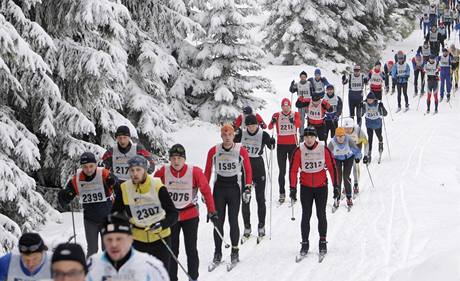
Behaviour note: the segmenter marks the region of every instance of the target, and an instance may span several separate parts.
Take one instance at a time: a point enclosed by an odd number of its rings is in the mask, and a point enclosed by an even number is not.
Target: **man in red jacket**
[[[283,98],[281,105],[282,111],[274,113],[271,119],[271,121],[268,127],[271,131],[276,125],[277,139],[277,156],[279,171],[278,181],[280,194],[279,201],[281,204],[285,202],[285,186],[286,164],[286,160],[291,159],[294,150],[298,144],[298,139],[297,130],[300,126],[300,113],[291,111],[291,101],[287,98]]]
[[[318,227],[320,239],[319,242],[319,252],[324,255],[327,251],[326,237],[327,231],[326,206],[328,193],[326,169],[327,169],[333,182],[334,190],[336,190],[337,184],[337,175],[335,163],[332,154],[328,148],[316,140],[317,134],[314,127],[309,126],[304,131],[304,142],[295,150],[291,164],[290,177],[290,196],[293,201],[297,199],[296,195],[297,177],[299,169],[301,170],[300,175],[301,190],[300,191],[300,199],[302,206],[302,213],[301,230],[302,238],[300,254],[303,256],[307,254],[309,247],[310,220],[312,212],[313,201],[315,202],[318,221]]]
[[[217,222],[217,216],[210,187],[201,169],[195,166],[190,166],[185,163],[186,159],[185,148],[180,144],[174,144],[169,151],[169,155],[170,165],[163,166],[160,170],[156,171],[154,176],[160,178],[165,185],[174,204],[179,213],[179,218],[177,223],[171,227],[171,243],[173,251],[177,258],[179,253],[180,233],[181,229],[183,230],[185,247],[187,257],[188,273],[192,280],[197,280],[199,275],[198,271],[199,267],[199,258],[197,248],[197,236],[199,220],[199,212],[196,206],[198,189],[204,197],[208,213],[208,222],[210,218],[213,223]],[[169,273],[171,281],[177,281],[177,264],[174,260],[170,265]]]
[[[238,217],[240,206],[240,198],[242,197],[243,201],[247,203],[251,200],[252,181],[252,171],[248,153],[246,149],[240,144],[234,143],[235,132],[233,126],[229,124],[225,124],[221,129],[221,137],[223,142],[212,147],[208,152],[205,173],[206,178],[210,183],[213,166],[215,169],[215,177],[213,195],[217,211],[219,215],[216,226],[223,236],[223,226],[225,219],[226,208],[228,205],[228,212],[230,228],[230,235],[232,247],[231,258],[231,262],[235,263],[239,261],[239,251],[238,246],[240,231],[239,233]],[[214,231],[215,252],[213,261],[216,265],[221,262],[222,256],[221,248],[222,244],[222,240],[216,231]],[[242,169],[244,173],[245,186],[241,188],[239,184]],[[243,196],[239,193],[242,188]]]
[[[321,93],[312,93],[311,98],[306,98],[299,96],[299,97],[295,105],[300,109],[304,108],[306,112],[308,122],[308,126],[312,126],[316,129],[319,140],[324,141],[326,145],[328,134],[327,126],[325,121],[326,111],[331,112],[333,111],[333,109],[329,102],[325,99],[323,99]]]

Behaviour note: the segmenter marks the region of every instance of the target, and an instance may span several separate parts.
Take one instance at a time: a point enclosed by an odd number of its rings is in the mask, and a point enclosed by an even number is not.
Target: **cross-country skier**
[[[447,32],[447,39],[451,40],[450,39],[450,38],[453,22],[453,17],[452,12],[450,8],[446,8],[444,12],[443,19],[443,21],[445,25]]]
[[[338,127],[334,138],[329,142],[328,147],[332,154],[335,160],[338,179],[338,183],[336,187],[334,187],[334,195],[333,212],[339,207],[342,180],[344,185],[347,201],[347,205],[350,209],[353,205],[352,196],[351,180],[350,176],[354,163],[358,163],[362,157],[361,152],[356,145],[356,143],[348,136],[347,136],[343,127]]]
[[[410,75],[410,66],[406,62],[406,55],[402,51],[398,51],[397,55],[397,62],[392,71],[392,77],[397,80],[397,88],[398,94],[397,98],[398,102],[398,113],[401,109],[401,94],[405,95],[404,96],[405,102],[405,111],[409,110],[409,104],[407,92],[408,82]]]
[[[78,244],[72,243],[63,243],[58,245],[54,250],[53,254],[51,258],[51,275],[54,281],[72,280],[73,281],[83,281],[87,280],[86,276],[88,272],[88,268],[85,257],[82,247]]]
[[[424,30],[423,31],[423,35],[426,36],[427,32],[429,31],[430,25],[430,21],[429,14],[425,13],[424,13],[420,19],[420,29]]]
[[[438,29],[438,33],[439,35],[438,40],[442,48],[445,48],[445,41],[447,38],[447,30],[445,24],[442,22],[440,22]]]
[[[254,114],[253,109],[249,106],[245,106],[243,109],[243,113],[241,114],[234,120],[233,125],[235,129],[235,130],[240,128],[242,126],[244,130],[244,121],[246,116]],[[255,113],[258,123],[261,127],[262,129],[266,129],[267,127],[262,117],[257,113]]]
[[[247,129],[238,133],[235,137],[235,143],[240,143],[245,147],[248,152],[251,165],[257,204],[258,224],[258,236],[261,238],[265,236],[265,223],[266,211],[265,198],[266,176],[264,161],[262,155],[263,155],[265,146],[271,150],[275,148],[275,139],[258,127],[254,115],[248,115],[245,121]],[[246,202],[242,201],[242,212],[244,223],[244,234],[245,238],[249,238],[251,233],[250,212],[250,202]]]
[[[324,77],[322,77],[321,70],[319,69],[315,69],[314,73],[314,77],[309,78],[308,81],[310,82],[311,90],[311,94],[317,94],[321,96],[322,98],[325,94],[325,87],[329,84],[328,80]]]
[[[331,84],[326,87],[326,95],[324,98],[332,107],[332,111],[328,111],[324,114],[326,114],[325,118],[326,126],[326,139],[328,136],[330,131],[331,138],[334,137],[335,131],[335,130],[338,126],[338,120],[342,113],[342,109],[343,105],[342,100],[335,92],[334,85]]]
[[[85,234],[87,245],[87,255],[88,257],[98,252],[98,239],[105,219],[112,209],[113,191],[119,187],[118,179],[107,169],[101,167],[97,167],[97,161],[94,154],[90,152],[84,152],[80,158],[80,168],[77,172],[67,183],[65,189],[60,190],[58,194],[58,201],[61,206],[66,207],[77,195],[83,207],[83,214]],[[101,249],[104,250],[103,244]]]
[[[378,147],[379,155],[379,162],[383,151],[382,123],[382,118],[387,116],[387,112],[382,102],[377,100],[374,94],[371,91],[367,96],[366,101],[363,102],[362,110],[362,114],[365,118],[368,138],[368,154],[363,159],[363,163],[366,164],[370,163],[371,159],[372,151],[372,147],[374,131],[379,141]]]
[[[349,83],[349,87],[348,102],[350,115],[353,119],[356,115],[358,124],[361,124],[361,120],[357,113],[359,109],[358,107],[361,103],[363,99],[363,93],[365,85],[368,83],[368,79],[365,75],[361,73],[361,69],[360,65],[354,65],[353,70],[353,74],[351,74],[347,77],[346,75],[342,75],[342,85]]]
[[[292,159],[292,154],[298,143],[298,138],[297,129],[300,125],[299,113],[291,111],[291,103],[289,99],[285,98],[282,100],[281,107],[282,111],[274,113],[271,119],[271,121],[268,127],[271,131],[276,126],[277,142],[277,157],[279,172],[278,180],[279,188],[279,201],[281,204],[285,202],[285,185],[286,165],[286,161]]]
[[[452,44],[449,51],[452,56],[451,66],[452,72],[452,78],[455,83],[455,90],[457,90],[458,89],[459,73],[460,52],[460,50],[456,48],[454,44]]]
[[[385,90],[387,95],[390,91],[390,79],[391,81],[391,95],[393,95],[396,87],[396,80],[392,78],[391,73],[392,69],[394,66],[394,62],[393,60],[389,60],[384,66],[384,70],[383,72],[385,79]]]
[[[440,50],[440,46],[441,36],[436,25],[432,25],[430,31],[426,36],[426,41],[428,41],[430,46],[431,53],[436,55],[437,56],[438,55]]]
[[[299,76],[300,77],[300,81],[296,83],[295,83],[294,79],[291,83],[289,90],[292,93],[297,93],[298,98],[300,96],[307,98],[311,97],[311,86],[310,81],[307,80],[307,73],[304,71],[302,71]],[[300,112],[300,118],[301,122],[299,132],[299,136],[302,137],[303,135],[303,130],[305,126],[304,121],[305,123],[305,110],[301,109]]]
[[[316,131],[314,127],[308,126],[304,131],[304,142],[295,150],[292,161],[292,166],[290,172],[290,196],[293,201],[297,200],[296,193],[296,189],[299,169],[300,171],[300,200],[302,207],[301,235],[302,239],[300,252],[303,256],[307,254],[309,247],[310,217],[311,219],[313,201],[315,202],[318,221],[319,241],[319,251],[321,256],[327,253],[327,243],[326,239],[327,233],[327,227],[326,208],[328,189],[326,168],[331,178],[333,186],[337,187],[337,174],[334,160],[329,149],[321,143],[316,140],[317,136]]]
[[[151,176],[147,173],[149,165],[147,159],[140,155],[137,155],[128,160],[128,166],[130,179],[121,184],[120,188],[115,189],[115,200],[112,212],[125,212],[130,219],[134,241],[134,248],[139,251],[147,253],[154,256],[162,261],[166,269],[169,269],[170,257],[170,253],[166,245],[170,247],[171,241],[171,231],[170,227],[176,223],[178,218],[178,213],[173,202],[170,197],[168,191],[159,178]]]
[[[443,48],[442,53],[442,55],[438,57],[438,59],[440,70],[440,78],[441,82],[440,91],[440,102],[442,102],[444,97],[444,93],[446,90],[447,94],[446,96],[447,98],[447,102],[451,101],[450,100],[450,97],[452,85],[451,82],[452,82],[451,77],[451,66],[453,58],[452,56],[446,48]]]
[[[367,137],[364,131],[360,127],[355,124],[353,119],[349,118],[343,118],[343,125],[345,132],[355,143],[363,155],[367,155],[369,147],[368,146],[368,142]],[[359,165],[354,162],[353,169],[354,184],[353,191],[354,195],[359,193],[359,180],[360,176]]]
[[[105,246],[105,251],[89,258],[87,262],[88,266],[88,271],[87,280],[96,281],[116,280],[159,281],[169,281],[168,274],[162,262],[153,256],[148,254],[137,251],[133,248],[133,238],[129,219],[125,214],[116,212],[109,216],[105,222],[102,231],[103,236],[102,241]]]
[[[369,71],[368,78],[370,85],[370,91],[374,92],[377,98],[377,99],[381,100],[382,98],[382,92],[385,80],[385,76],[382,70],[381,69],[381,63],[382,62],[378,61],[374,64],[374,68]]]
[[[180,232],[183,231],[185,251],[187,258],[188,273],[192,280],[197,280],[199,275],[199,258],[197,248],[197,239],[199,220],[199,212],[197,204],[198,200],[198,191],[203,195],[207,209],[207,218],[214,223],[218,223],[218,216],[215,208],[214,201],[209,184],[202,170],[198,167],[186,164],[186,152],[184,147],[180,144],[175,144],[169,150],[169,155],[170,165],[163,166],[160,170],[156,171],[154,176],[160,178],[165,185],[174,204],[179,213],[179,217],[178,222],[171,227],[171,247],[174,254],[177,257],[179,253],[180,239]],[[178,267],[177,262],[171,261],[169,272],[170,280],[177,281],[177,273]],[[248,115],[254,117],[256,129],[259,125],[254,115]]]
[[[437,26],[438,12],[438,10],[435,3],[431,3],[431,4],[428,10],[430,21],[430,27]]]
[[[438,77],[439,72],[438,61],[437,63],[435,55],[431,55],[429,60],[425,65],[425,71],[427,75],[427,88],[428,92],[427,97],[427,109],[426,113],[430,112],[431,97],[433,96],[434,100],[435,109],[435,113],[439,112],[438,111],[438,87],[439,75]]]
[[[425,40],[422,46],[421,46],[417,49],[417,53],[420,53],[422,57],[424,62],[428,61],[429,58],[431,54],[431,50],[429,42],[426,40]]]
[[[136,155],[141,155],[147,159],[149,164],[148,169],[148,173],[151,174],[155,169],[155,164],[150,152],[146,150],[142,144],[138,143],[133,143],[131,139],[131,135],[129,127],[122,125],[117,128],[115,135],[117,143],[112,147],[104,153],[102,157],[103,165],[113,173],[121,183],[129,179],[128,168],[128,160]]]
[[[421,94],[422,96],[425,92],[425,83],[424,62],[420,53],[417,53],[413,59],[412,57],[412,63],[414,74],[414,90],[415,88],[414,96],[417,96],[419,92],[418,89],[418,79],[420,76],[420,84]]]
[[[318,93],[312,93],[311,99],[309,98],[305,98],[299,97],[296,103],[296,107],[300,109],[305,108],[307,113],[308,126],[313,126],[317,131],[318,138],[326,143],[327,139],[327,131],[325,119],[326,113],[327,111],[332,112],[333,110],[332,106],[328,102],[327,100],[322,98],[322,96]]]
[[[240,206],[240,197],[246,202],[249,202],[251,198],[251,191],[253,188],[252,171],[248,153],[246,149],[240,144],[234,144],[235,131],[231,125],[225,124],[221,129],[221,133],[222,143],[213,146],[208,152],[205,171],[206,178],[210,183],[213,167],[214,167],[215,176],[213,193],[216,210],[219,215],[217,224],[217,228],[223,236],[225,216],[228,210],[228,219],[230,226],[230,235],[232,247],[231,254],[231,263],[234,264],[239,261],[239,250],[238,245],[240,233],[238,222],[238,217]],[[216,230],[214,234],[215,249],[213,262],[217,264],[221,262],[222,258],[222,250],[221,252],[222,240]],[[240,186],[240,174],[243,170],[245,179],[244,186]]]

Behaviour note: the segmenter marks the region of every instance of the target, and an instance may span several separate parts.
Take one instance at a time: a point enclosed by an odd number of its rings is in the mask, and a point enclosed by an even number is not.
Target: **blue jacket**
[[[12,258],[19,258],[19,253],[17,256],[16,254],[13,256],[12,252],[0,257],[0,281],[2,281],[7,280],[10,263]],[[31,272],[26,268],[21,259],[20,265],[22,270],[25,275],[30,276],[36,275],[42,268],[45,264],[44,262],[33,272]]]
[[[311,77],[307,80],[311,83],[310,84],[311,93],[321,93],[323,96],[325,93],[325,88],[330,84],[326,78],[325,77],[321,77],[319,81],[315,81],[317,80],[313,77]],[[318,82],[322,82],[323,85],[322,90],[323,91],[316,91],[315,86],[316,83],[320,83]]]
[[[403,64],[405,65],[404,68],[403,72],[402,72],[398,74],[398,66],[401,67],[401,64],[398,62],[393,66],[391,74],[393,78],[393,79],[397,79],[397,83],[400,84],[402,84],[407,83],[410,76],[410,65],[404,62]]]

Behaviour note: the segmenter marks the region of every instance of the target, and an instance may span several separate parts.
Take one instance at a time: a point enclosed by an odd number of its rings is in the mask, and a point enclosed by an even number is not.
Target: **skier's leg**
[[[446,84],[447,96],[447,97],[451,97],[450,96],[452,85],[451,75],[449,74],[447,78]]]
[[[181,226],[183,222],[178,221],[178,222],[170,227],[171,233],[171,248],[175,256],[178,257],[179,255],[179,251],[180,237],[179,239],[180,234]],[[170,280],[173,281],[177,281],[178,279],[177,275],[178,265],[176,261],[173,259],[170,263],[170,268],[169,272]],[[186,238],[185,234],[185,230],[184,233],[184,239]]]
[[[87,243],[87,257],[88,257],[98,252],[98,244],[99,232],[99,228],[97,223],[87,219],[84,219],[84,225],[85,235]]]
[[[182,225],[184,236],[184,241],[187,258],[188,273],[192,280],[197,280],[199,276],[199,257],[197,249],[197,237],[199,221],[199,217],[197,217],[183,222]]]
[[[277,156],[279,171],[278,183],[279,185],[279,193],[284,195],[285,193],[285,183],[286,165],[286,161],[288,156],[287,145],[282,145],[278,144],[277,149]]]
[[[250,202],[247,203],[242,200],[241,201],[241,205],[242,215],[245,229],[246,228],[251,228],[250,217]],[[245,178],[244,173],[242,173],[241,180],[241,182],[245,182]],[[252,164],[251,162],[251,167],[253,171],[254,169]],[[254,174],[253,176],[253,182],[254,180]]]
[[[353,165],[354,161],[354,157],[350,157],[350,158],[343,161],[343,176],[346,193],[347,198],[351,198],[352,194],[352,190],[351,186],[350,175]]]
[[[397,96],[398,108],[401,108],[401,99],[402,85],[401,83],[397,83]]]
[[[416,95],[418,92],[418,79],[420,71],[418,70],[414,70],[414,90]]]
[[[369,154],[371,154],[373,141],[373,129],[369,128],[367,128],[368,140],[369,150]]]
[[[406,109],[409,105],[408,95],[407,92],[408,86],[408,82],[407,82],[403,84],[403,91],[405,102]]]
[[[303,242],[308,242],[309,240],[310,224],[310,219],[312,214],[313,194],[313,188],[303,187],[301,185],[300,190],[300,199],[302,207],[301,231],[302,241]]]
[[[266,181],[265,176],[256,179],[254,179],[255,187],[256,198],[258,211],[258,217],[259,227],[265,225],[266,209],[265,199],[265,195]]]
[[[240,234],[238,222],[238,216],[240,204],[240,199],[241,195],[240,192],[240,188],[237,183],[235,186],[228,188],[227,192],[228,194],[227,198],[228,210],[228,219],[230,226],[230,233],[231,243],[233,247],[237,247],[239,242],[239,236]]]
[[[219,187],[217,183],[216,183],[213,190],[213,199],[214,197],[215,206],[218,216],[218,221],[216,226],[222,235],[224,235],[224,230],[223,225],[225,221],[226,211],[226,202],[225,197],[226,187],[224,190],[224,187]],[[221,251],[222,241],[217,232],[215,230],[214,233],[215,253],[222,253]]]
[[[315,188],[314,191],[314,198],[316,207],[316,211],[318,220],[318,230],[320,238],[325,239],[327,235],[327,222],[326,213],[327,195],[328,191],[327,187],[324,187],[320,188]]]

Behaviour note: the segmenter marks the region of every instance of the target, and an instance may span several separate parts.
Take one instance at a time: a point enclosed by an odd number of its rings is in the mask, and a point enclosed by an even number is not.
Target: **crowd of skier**
[[[80,168],[58,195],[59,204],[65,208],[77,197],[81,203],[87,247],[86,254],[80,245],[72,243],[59,244],[52,252],[38,233],[24,233],[19,239],[17,250],[0,258],[0,280],[40,280],[44,279],[65,280],[178,280],[178,266],[183,270],[189,280],[199,280],[199,259],[197,240],[199,222],[198,199],[200,192],[207,211],[207,221],[212,223],[214,230],[214,256],[208,267],[211,272],[222,263],[222,247],[231,248],[227,270],[231,270],[239,263],[239,246],[255,236],[259,244],[267,234],[266,225],[267,210],[266,187],[272,180],[274,162],[272,155],[275,150],[278,168],[278,205],[282,206],[289,200],[292,211],[299,198],[302,210],[300,252],[295,261],[300,262],[310,251],[310,218],[315,204],[319,233],[318,250],[320,263],[327,253],[327,228],[328,172],[333,196],[332,214],[337,211],[343,199],[349,212],[360,192],[361,160],[372,181],[368,166],[373,162],[381,163],[386,135],[385,117],[393,112],[384,106],[384,97],[388,106],[390,97],[397,91],[397,112],[401,111],[404,97],[404,111],[409,110],[408,85],[412,67],[414,78],[414,100],[418,97],[417,110],[422,97],[426,94],[426,114],[430,113],[433,98],[435,114],[444,98],[448,104],[457,87],[460,50],[445,45],[454,31],[460,29],[460,4],[441,1],[440,5],[430,4],[421,16],[420,25],[425,39],[409,63],[405,52],[399,51],[383,65],[378,60],[366,75],[359,64],[353,65],[352,73],[341,76],[342,89],[347,88],[348,113],[344,113],[344,92],[341,97],[335,88],[317,68],[312,78],[303,70],[297,80],[288,87],[292,97],[281,100],[280,110],[272,115],[268,125],[250,106],[246,106],[232,124],[224,124],[219,131],[222,141],[209,149],[204,171],[198,167],[186,163],[186,148],[180,144],[171,145],[168,154],[170,163],[159,168],[155,166],[151,153],[140,144],[133,142],[128,126],[119,126],[115,134],[116,144],[105,153],[99,161],[92,152],[84,152],[80,158]],[[253,193],[257,204],[257,234],[253,235],[251,222],[250,205]],[[186,267],[178,260],[181,230],[183,234],[187,263]],[[230,242],[226,242],[223,228],[228,215]],[[240,205],[244,224],[242,235],[238,220]],[[378,154],[374,154],[374,134],[377,139]],[[97,244],[100,235],[102,245]]]

